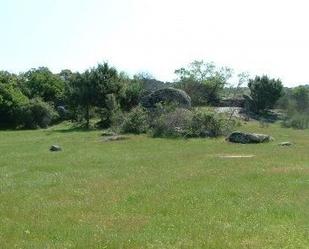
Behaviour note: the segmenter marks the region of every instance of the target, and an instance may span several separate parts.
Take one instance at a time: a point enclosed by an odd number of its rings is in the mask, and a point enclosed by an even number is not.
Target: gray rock
[[[50,147],[50,151],[53,152],[57,152],[62,151],[62,148],[58,145],[53,145]]]
[[[103,139],[104,142],[115,141],[125,140],[129,138],[126,136],[120,135],[116,135],[114,136],[108,136]]]
[[[264,143],[273,140],[273,139],[271,136],[263,134],[249,133],[235,131],[228,136],[227,139],[229,142],[246,144],[253,143]]]
[[[107,131],[103,131],[101,135],[102,136],[106,137],[107,136],[117,136],[117,132],[116,134],[115,132],[106,130]]]
[[[157,103],[173,103],[177,105],[178,107],[185,108],[187,109],[191,107],[191,99],[189,95],[185,92],[182,90],[169,87],[170,88],[166,88],[160,89],[156,91],[141,99],[141,103],[143,107],[148,108],[155,108]]]
[[[277,145],[281,146],[290,146],[294,145],[290,142],[282,142]]]

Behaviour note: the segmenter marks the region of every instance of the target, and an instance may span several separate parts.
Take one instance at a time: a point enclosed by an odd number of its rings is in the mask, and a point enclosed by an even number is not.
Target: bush
[[[121,131],[125,133],[133,133],[137,134],[146,133],[149,127],[148,116],[148,115],[145,109],[139,106],[133,108],[130,112],[125,115],[122,125],[121,130]]]
[[[250,110],[259,113],[266,111],[268,109],[273,108],[277,101],[283,94],[283,88],[282,84],[280,80],[271,79],[266,76],[266,75],[261,77],[257,76],[253,79],[249,80],[248,86],[250,90],[250,92],[251,100],[249,101],[250,105]]]
[[[154,116],[153,119],[151,123],[152,131],[152,135],[155,137],[181,137],[186,136],[189,134],[192,117],[192,112],[186,109],[180,108],[176,108],[176,109],[170,112],[165,112],[165,110],[161,110],[163,114]]]
[[[57,108],[56,109],[59,116],[59,118],[61,121],[68,120],[70,118],[71,114],[69,110],[65,108],[67,107],[64,106],[57,106]]]
[[[130,111],[132,108],[137,106],[139,102],[141,94],[142,94],[142,87],[140,82],[137,82],[133,81],[124,85],[123,89],[119,97],[119,101],[121,109],[125,111]]]
[[[299,113],[295,114],[289,118],[288,118],[282,122],[282,126],[287,128],[304,129],[308,129],[309,127],[309,115],[305,113],[301,114],[302,113]]]
[[[176,107],[175,105],[169,105],[157,104],[155,109],[149,111],[140,106],[135,107],[129,112],[125,114],[118,112],[113,116],[113,122],[112,129],[117,132],[140,134],[150,132],[153,137],[170,137],[174,138],[179,137],[217,137],[229,133],[236,124],[235,120],[227,118],[226,116],[205,110],[190,110]]]
[[[184,91],[190,96],[192,103],[193,106],[204,106],[209,104],[208,97],[208,93],[209,95],[210,91],[209,87],[205,84],[199,83],[193,81],[189,81],[187,82],[181,82],[177,84],[177,88],[178,87]]]
[[[226,118],[222,117],[215,113],[211,112],[196,110],[193,114],[193,116],[191,124],[191,128],[192,136],[197,137],[215,137],[227,134],[231,127],[228,126],[234,126],[234,122],[231,122],[230,125],[228,124],[228,120]]]
[[[177,86],[187,92],[191,98],[193,106],[201,106],[207,104],[216,104],[220,101],[220,96],[228,80],[232,77],[233,73],[233,69],[226,67],[217,67],[214,63],[210,62],[206,62],[202,61],[194,61],[184,68],[178,68],[175,72],[178,76]]]
[[[158,137],[217,137],[222,135],[226,135],[237,123],[233,120],[229,120],[225,117],[212,112],[200,110],[191,111],[184,109],[178,108],[170,112],[162,112],[162,114],[157,116],[153,119],[151,124],[153,136]]]
[[[120,109],[115,96],[114,94],[109,94],[107,95],[106,96],[106,107],[102,108],[99,108],[99,112],[100,120],[97,124],[100,128],[105,128],[103,129],[110,128],[113,122],[113,117],[119,110]]]
[[[22,113],[21,108],[26,105],[29,103],[29,100],[21,91],[15,84],[8,83],[6,84],[1,84],[0,82],[0,126],[3,127],[11,127],[15,128],[19,126],[20,125],[19,120]]]
[[[52,123],[57,120],[59,116],[52,106],[38,98],[37,98],[30,100],[30,102],[22,108],[22,110],[20,118],[20,122],[24,128],[34,129],[37,128],[46,128]]]
[[[309,111],[309,88],[308,88],[304,86],[299,86],[295,88],[294,88],[292,92],[292,98],[295,102],[295,105],[298,111],[300,112],[304,112]]]

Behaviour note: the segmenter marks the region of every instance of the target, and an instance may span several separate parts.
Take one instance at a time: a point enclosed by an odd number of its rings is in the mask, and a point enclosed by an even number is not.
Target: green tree
[[[83,116],[86,121],[86,125],[89,129],[91,115],[91,111],[96,108],[106,113],[110,116],[110,112],[103,111],[103,109],[110,109],[110,96],[114,94],[114,95],[118,95],[121,89],[121,85],[118,76],[117,70],[106,63],[100,64],[96,67],[86,71],[82,74],[78,73],[74,76],[72,80],[71,93],[71,103],[81,109],[84,114]],[[111,117],[102,117],[102,121],[106,121],[106,119]]]
[[[3,126],[8,127],[14,128],[21,124],[20,116],[22,111],[20,109],[30,101],[14,83],[6,82],[8,83],[0,83],[0,126],[5,127]]]
[[[214,104],[218,102],[222,91],[228,80],[232,77],[233,73],[233,69],[226,67],[218,67],[212,62],[205,62],[203,60],[199,61],[194,61],[185,68],[182,68],[175,70],[175,74],[178,76],[177,83],[178,86],[189,94],[192,100],[192,105],[197,105]]]
[[[48,102],[52,102],[56,105],[63,103],[64,91],[64,82],[59,75],[53,74],[48,68],[44,67],[38,67],[40,68],[30,70],[23,75],[23,81],[24,87],[22,87],[25,94],[30,98],[40,97],[44,101]]]
[[[11,72],[4,71],[0,71],[0,84],[5,84],[12,83],[16,84],[18,80],[18,75],[10,73]]]
[[[58,116],[52,105],[48,103],[43,101],[39,98],[35,98],[30,100],[27,104],[22,106],[21,110],[22,110],[20,117],[21,117],[21,125],[25,128],[31,129],[42,128],[46,128],[53,122],[57,120],[58,120]]]
[[[308,110],[309,110],[309,88],[308,88],[304,86],[299,86],[295,88],[294,88],[292,92],[292,97],[295,102],[297,110],[300,112],[304,112]]]
[[[139,103],[139,102],[142,92],[143,89],[141,84],[139,81],[128,79],[130,80],[126,80],[123,84],[123,87],[121,92],[119,96],[119,102],[122,110],[127,111],[131,110],[132,108],[137,106]]]
[[[250,105],[251,110],[256,112],[259,113],[267,110],[273,108],[273,107],[277,101],[283,94],[283,87],[282,82],[278,79],[271,79],[267,76],[265,75],[261,77],[257,75],[254,79],[250,79],[248,85],[248,86],[250,90],[250,94],[252,101]]]

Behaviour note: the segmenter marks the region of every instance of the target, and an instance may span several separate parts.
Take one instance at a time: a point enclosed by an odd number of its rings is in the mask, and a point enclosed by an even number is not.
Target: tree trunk
[[[86,107],[86,128],[89,129],[90,123],[90,109],[89,111],[90,108],[88,104]]]

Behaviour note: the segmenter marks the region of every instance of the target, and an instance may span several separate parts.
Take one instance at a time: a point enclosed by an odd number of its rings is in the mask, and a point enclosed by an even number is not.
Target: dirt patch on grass
[[[268,173],[275,174],[281,174],[298,173],[309,174],[309,168],[302,167],[298,167],[298,166],[296,167],[275,167],[268,170]]]
[[[219,155],[216,157],[223,158],[231,159],[236,158],[251,158],[256,156],[254,155]]]

